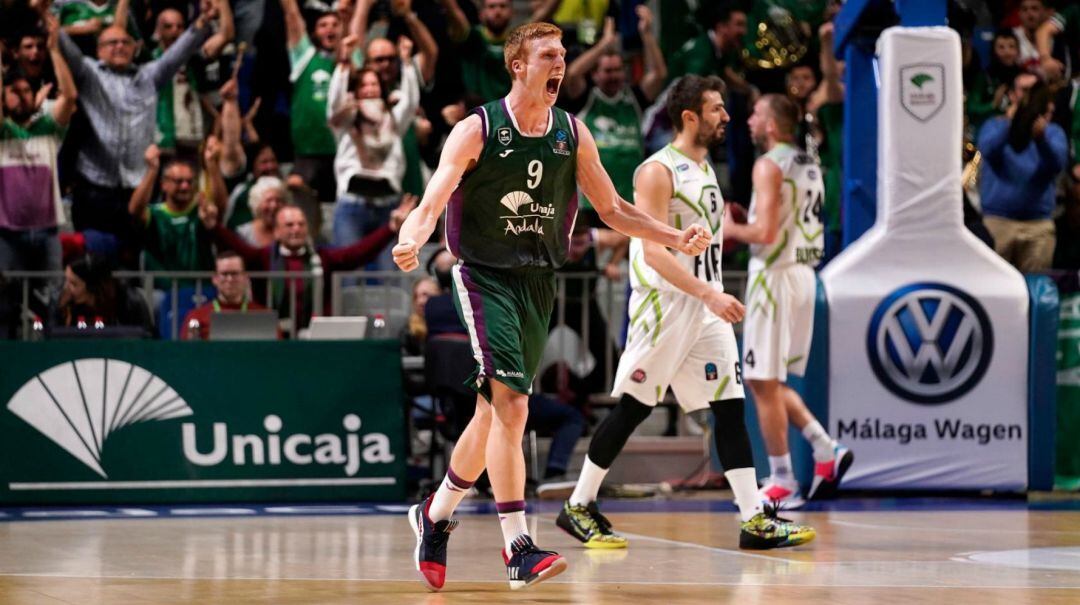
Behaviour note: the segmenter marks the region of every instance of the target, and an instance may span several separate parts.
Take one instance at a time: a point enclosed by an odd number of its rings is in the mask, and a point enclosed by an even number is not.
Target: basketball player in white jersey
[[[632,292],[629,304],[630,325],[626,349],[619,361],[613,394],[621,399],[596,430],[577,486],[558,517],[557,525],[590,548],[626,548],[627,539],[612,532],[611,523],[600,513],[595,500],[604,476],[636,427],[647,417],[671,386],[682,408],[688,412],[710,408],[715,416],[715,438],[718,453],[741,513],[740,547],[754,550],[800,545],[814,538],[815,530],[783,520],[762,509],[744,416],[744,393],[732,323],[742,320],[745,308],[737,299],[723,292],[720,263],[724,206],[714,171],[707,158],[709,149],[723,140],[724,126],[729,120],[722,100],[723,83],[719,78],[687,75],[673,87],[666,106],[677,133],[672,143],[646,160],[634,173],[635,206],[650,216],[680,229],[701,224],[711,236],[710,246],[701,257],[692,257],[637,238],[632,239],[630,251]]]
[[[771,476],[759,493],[764,500],[780,502],[786,508],[797,508],[805,503],[793,473],[787,437],[789,421],[799,429],[812,446],[816,472],[806,497],[816,499],[832,496],[854,457],[847,448],[836,443],[811,413],[797,392],[785,383],[789,375],[804,375],[811,345],[816,286],[814,270],[823,253],[823,228],[820,220],[824,191],[820,165],[793,144],[800,110],[786,97],[769,93],[757,101],[748,123],[755,143],[763,153],[753,168],[754,192],[746,225],[730,221],[726,226],[728,236],[750,244],[751,256],[746,293],[747,313],[743,330],[743,374],[753,395],[770,463]]]

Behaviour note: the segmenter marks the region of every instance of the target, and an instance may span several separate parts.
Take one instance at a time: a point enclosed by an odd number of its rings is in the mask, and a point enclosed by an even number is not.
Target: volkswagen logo
[[[961,290],[944,284],[923,282],[901,287],[886,297],[874,311],[867,335],[867,350],[872,367],[879,381],[891,392],[904,399],[918,404],[935,405],[955,400],[969,391],[980,381],[989,366],[993,349],[993,337],[991,324],[985,311],[975,299]]]

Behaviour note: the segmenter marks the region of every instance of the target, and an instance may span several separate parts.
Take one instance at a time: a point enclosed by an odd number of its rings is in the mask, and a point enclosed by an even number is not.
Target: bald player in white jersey
[[[727,235],[750,244],[751,256],[746,293],[747,314],[743,332],[743,374],[753,395],[772,473],[760,493],[763,500],[781,502],[785,508],[798,508],[805,503],[793,473],[787,436],[789,422],[797,427],[812,446],[816,472],[806,498],[815,499],[831,497],[854,458],[850,450],[834,441],[811,413],[798,393],[786,384],[788,375],[804,375],[811,346],[816,287],[814,269],[823,255],[823,233],[821,217],[824,188],[819,164],[793,144],[800,111],[786,96],[767,94],[757,101],[748,122],[754,142],[764,153],[753,166],[754,192],[746,225],[728,222]]]
[[[779,519],[761,505],[744,415],[744,393],[732,323],[742,320],[745,308],[737,299],[723,292],[720,263],[724,206],[714,171],[707,160],[709,148],[721,142],[728,117],[723,105],[723,83],[719,78],[688,75],[678,82],[669,94],[667,108],[677,133],[672,143],[646,160],[635,172],[635,206],[644,212],[679,229],[701,224],[712,237],[706,253],[696,258],[635,237],[631,243],[631,270],[630,325],[627,346],[619,362],[613,394],[621,399],[596,430],[576,488],[558,516],[557,525],[589,548],[626,548],[628,539],[613,532],[610,522],[601,514],[595,500],[606,473],[636,427],[645,419],[671,386],[682,408],[688,412],[711,408],[715,418],[715,439],[719,457],[741,513],[740,548],[765,549],[803,544],[815,536],[813,529]]]

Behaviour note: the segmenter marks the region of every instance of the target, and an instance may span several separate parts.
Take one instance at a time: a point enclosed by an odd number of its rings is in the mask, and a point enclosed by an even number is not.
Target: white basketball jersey
[[[776,144],[764,157],[776,163],[783,175],[778,212],[779,229],[777,238],[771,245],[752,244],[749,271],[757,271],[800,264],[816,267],[823,254],[824,238],[821,218],[824,190],[821,168],[808,154],[788,144]],[[752,223],[756,218],[757,192],[752,197],[748,219]]]
[[[668,224],[681,231],[693,224],[701,224],[712,236],[711,242],[705,253],[698,256],[689,256],[677,251],[671,251],[678,263],[694,276],[709,283],[719,291],[723,290],[721,277],[722,227],[724,204],[714,171],[707,161],[700,165],[669,144],[645,160],[641,166],[655,161],[666,167],[672,178],[674,195],[668,204]],[[630,246],[631,284],[634,289],[651,290],[682,291],[666,281],[645,262],[643,245],[639,238],[632,238]]]

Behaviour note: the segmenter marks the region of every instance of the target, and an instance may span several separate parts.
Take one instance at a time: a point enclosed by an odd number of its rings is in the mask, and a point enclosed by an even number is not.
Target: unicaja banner
[[[876,225],[821,271],[829,308],[829,433],[851,447],[857,457],[845,480],[846,488],[1024,490],[1028,477],[1028,403],[1029,297],[1024,277],[968,232],[962,222],[961,172],[962,84],[959,37],[947,27],[890,29],[877,42],[880,62],[878,204]]]
[[[404,495],[404,454],[400,354],[393,342],[174,343],[154,342],[88,342],[0,343],[0,358],[5,360],[0,380],[0,431],[4,436],[0,452],[0,503],[125,503],[225,501],[400,500]]]

